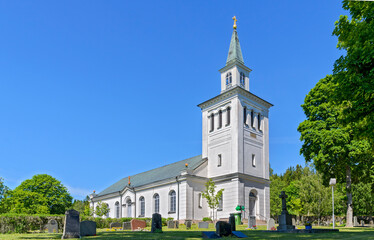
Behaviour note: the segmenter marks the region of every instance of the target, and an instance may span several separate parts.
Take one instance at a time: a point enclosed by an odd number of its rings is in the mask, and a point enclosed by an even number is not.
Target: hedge
[[[2,214],[0,217],[0,233],[24,233],[37,230],[44,231],[44,227],[48,222],[48,221],[53,219],[58,222],[58,226],[59,232],[62,232],[64,223],[65,215],[34,215],[12,214]],[[95,221],[97,225],[97,228],[110,228],[110,224],[114,222],[118,222],[120,223],[127,222],[132,220],[132,218],[120,218],[118,219],[93,217],[89,216],[80,216],[80,220],[83,221],[88,220]],[[136,218],[139,220],[143,220],[147,222],[147,226],[151,226],[151,218]],[[167,226],[167,221],[174,219],[172,218],[162,218],[162,222],[163,226]]]

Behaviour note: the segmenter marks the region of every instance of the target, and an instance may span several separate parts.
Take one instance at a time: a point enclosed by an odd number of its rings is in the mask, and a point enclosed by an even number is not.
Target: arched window
[[[229,126],[230,124],[230,122],[231,118],[230,120],[231,115],[230,117],[231,112],[231,108],[229,107],[228,106],[227,111],[226,126]]]
[[[127,217],[132,217],[132,203],[130,198],[129,198],[126,203],[127,207]]]
[[[176,194],[174,190],[172,190],[171,192],[170,190],[169,197],[169,212],[171,213],[175,213],[176,211]]]
[[[247,109],[248,108],[244,107],[243,112],[243,121],[246,126],[247,124]]]
[[[262,129],[261,128],[261,116],[259,112],[258,116],[258,120],[257,118],[258,124],[258,130]]]
[[[154,198],[154,213],[159,213],[159,207],[160,203],[159,196],[158,194],[155,194],[153,198]]]
[[[219,199],[218,206],[217,210],[218,210],[222,211],[223,209],[223,193]]]
[[[109,213],[110,211],[109,204],[106,204],[108,209],[108,212],[106,213],[106,217],[109,218]]]
[[[115,206],[116,218],[120,218],[120,208],[118,200],[115,204]]]
[[[243,72],[241,72],[240,75],[240,84],[243,88],[245,85],[245,76]]]
[[[214,129],[214,116],[213,112],[210,116],[210,131],[211,133]]]
[[[254,112],[252,109],[251,114],[251,126],[254,127]]]
[[[145,216],[145,199],[142,195],[142,198],[141,196],[139,200],[140,204],[140,216],[143,217]]]
[[[221,109],[218,113],[218,129],[222,127],[222,112]]]
[[[226,84],[227,86],[231,85],[232,81],[232,76],[231,72],[230,72],[226,74]]]

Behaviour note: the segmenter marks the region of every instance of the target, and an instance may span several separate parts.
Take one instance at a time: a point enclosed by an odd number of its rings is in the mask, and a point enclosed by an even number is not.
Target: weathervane
[[[235,16],[232,18],[234,21],[233,29],[236,29],[237,27],[236,23],[237,21],[236,16]]]

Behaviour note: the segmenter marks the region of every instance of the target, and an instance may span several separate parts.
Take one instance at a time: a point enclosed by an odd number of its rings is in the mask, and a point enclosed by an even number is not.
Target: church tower
[[[234,211],[236,205],[244,205],[249,215],[265,220],[270,216],[269,166],[269,123],[268,119],[269,109],[273,105],[250,92],[249,74],[252,70],[245,65],[236,28],[236,18],[234,17],[234,27],[231,39],[226,65],[219,70],[221,74],[221,91],[219,95],[198,105],[202,111],[202,157],[207,159],[207,177],[216,181],[217,189],[224,188],[223,202],[225,206],[218,216],[227,217],[230,211]]]

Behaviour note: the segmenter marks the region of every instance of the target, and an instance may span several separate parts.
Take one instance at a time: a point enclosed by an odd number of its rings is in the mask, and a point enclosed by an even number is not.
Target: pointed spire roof
[[[226,64],[227,65],[232,62],[236,60],[243,64],[244,64],[244,62],[242,54],[238,36],[236,29],[235,27],[231,39],[229,51],[227,59]]]

